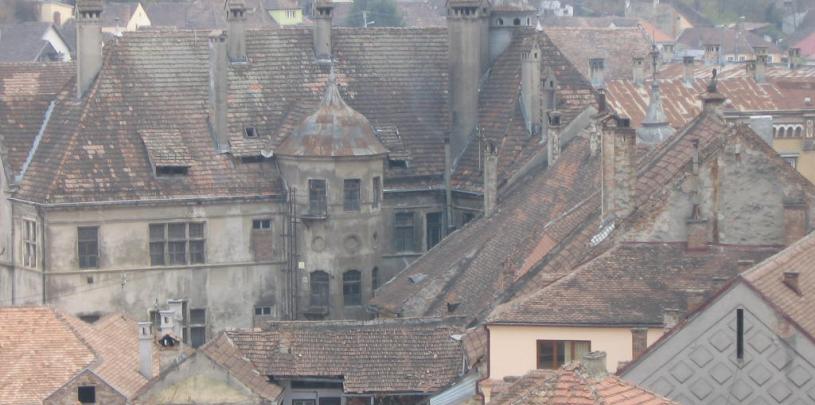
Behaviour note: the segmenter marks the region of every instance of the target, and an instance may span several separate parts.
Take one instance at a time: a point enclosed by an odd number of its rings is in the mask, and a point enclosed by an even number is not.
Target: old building
[[[105,7],[105,11],[102,15],[102,32],[119,35],[123,32],[128,31],[132,31],[151,26],[151,22],[144,7],[141,2],[129,3],[124,3],[108,2]]]
[[[226,326],[251,327],[258,318],[325,319],[370,317],[364,308],[375,289],[459,226],[494,206],[496,192],[547,160],[547,142],[595,102],[592,86],[561,53],[546,33],[522,23],[490,31],[489,7],[474,10],[467,2],[450,2],[447,28],[397,29],[332,29],[333,3],[319,3],[313,27],[293,29],[249,29],[251,14],[245,2],[228,2],[224,11],[226,31],[160,30],[148,7],[153,30],[129,32],[102,47],[102,3],[82,0],[77,7],[77,56],[75,76],[52,67],[4,66],[3,116],[3,239],[2,303],[47,303],[84,316],[118,309],[145,320],[160,302],[182,302],[181,322],[205,332],[196,345]],[[193,344],[191,331],[180,338]]]
[[[411,404],[425,402],[430,394],[442,391],[470,371],[474,362],[464,344],[466,330],[459,318],[369,321],[272,322],[264,324],[262,330],[231,330],[224,332],[190,356],[168,369],[142,389],[133,402],[139,404],[185,403],[243,403],[291,405],[397,403]]]
[[[815,367],[812,363],[815,347],[813,340],[813,302],[811,296],[815,276],[812,265],[815,237],[810,235],[740,275],[624,370],[621,377],[685,404],[715,404],[731,402],[771,402],[789,404],[812,402]]]
[[[686,313],[740,270],[740,261],[757,262],[804,235],[812,227],[812,209],[815,187],[777,155],[757,134],[744,124],[728,124],[719,110],[724,99],[712,82],[703,98],[705,110],[689,124],[661,143],[646,147],[638,146],[636,133],[624,118],[609,118],[608,112],[594,117],[602,122],[569,139],[556,162],[545,172],[529,176],[522,187],[506,193],[491,216],[475,221],[444,240],[437,250],[429,252],[380,289],[370,305],[383,316],[419,316],[433,314],[461,314],[486,323],[490,335],[489,380],[525,374],[529,369],[557,367],[589,350],[606,350],[611,371],[630,360],[659,338],[666,326],[665,308]]]
[[[89,323],[59,311],[43,307],[0,308],[0,317],[3,327],[0,331],[0,360],[4,365],[0,371],[0,378],[3,382],[0,392],[0,403],[21,405],[26,404],[65,404],[88,403],[125,404],[159,369],[158,352],[149,347],[143,353],[138,322],[119,314],[111,314]]]
[[[21,23],[0,25],[0,62],[41,62],[58,61],[65,62],[70,61],[72,51],[66,41],[53,24],[45,22],[23,22]]]

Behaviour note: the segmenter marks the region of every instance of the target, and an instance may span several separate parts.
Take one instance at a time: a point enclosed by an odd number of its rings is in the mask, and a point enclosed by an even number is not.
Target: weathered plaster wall
[[[140,405],[175,404],[234,404],[238,405],[271,404],[271,402],[263,399],[242,384],[226,371],[202,353],[196,353],[173,369],[163,375],[148,389],[139,395],[133,402]]]
[[[500,380],[508,376],[521,376],[537,367],[537,340],[570,340],[591,341],[591,351],[605,351],[607,355],[607,367],[610,372],[616,371],[618,366],[621,362],[627,362],[632,360],[632,334],[630,328],[596,328],[572,327],[521,326],[489,325],[489,367],[491,380]],[[660,328],[648,329],[647,344],[651,346],[665,331]]]
[[[60,388],[42,402],[46,405],[71,405],[78,404],[78,387],[83,386],[91,386],[95,387],[95,396],[97,404],[114,405],[124,405],[126,402],[126,398],[112,387],[92,372],[86,370]]]

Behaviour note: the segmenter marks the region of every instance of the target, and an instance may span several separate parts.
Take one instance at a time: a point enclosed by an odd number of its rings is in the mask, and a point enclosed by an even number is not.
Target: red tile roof
[[[621,28],[566,27],[545,27],[544,31],[552,40],[559,49],[581,73],[585,78],[590,79],[589,64],[589,58],[603,58],[605,62],[605,68],[604,77],[606,81],[611,80],[631,78],[633,73],[633,57],[640,57],[648,59],[648,55],[651,50],[651,41],[639,27]]]
[[[498,387],[489,404],[503,405],[527,404],[532,405],[678,405],[678,403],[632,384],[612,375],[601,377],[593,377],[587,374],[579,363],[571,363],[558,370],[534,370],[507,386]]]

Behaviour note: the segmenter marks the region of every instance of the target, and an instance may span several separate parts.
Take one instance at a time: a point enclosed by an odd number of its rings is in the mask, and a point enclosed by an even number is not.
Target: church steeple
[[[675,133],[675,131],[668,122],[662,105],[660,87],[656,76],[658,52],[654,44],[651,52],[652,62],[652,77],[650,99],[646,116],[637,132],[638,142],[645,144],[658,144]]]

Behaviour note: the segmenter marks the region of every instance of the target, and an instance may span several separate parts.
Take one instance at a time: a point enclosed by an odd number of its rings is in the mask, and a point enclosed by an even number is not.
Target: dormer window
[[[388,162],[389,168],[394,169],[403,168],[407,168],[408,164],[406,160],[401,160],[389,159]]]
[[[244,129],[244,135],[246,138],[253,139],[258,138],[258,134],[256,128],[254,127],[247,127],[245,128]]]
[[[186,176],[193,159],[179,131],[175,130],[140,130],[139,133],[145,146],[149,160],[154,168],[154,172],[157,177],[165,177]]]

